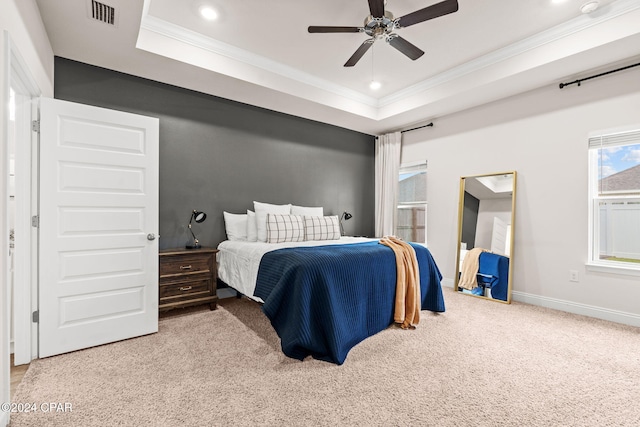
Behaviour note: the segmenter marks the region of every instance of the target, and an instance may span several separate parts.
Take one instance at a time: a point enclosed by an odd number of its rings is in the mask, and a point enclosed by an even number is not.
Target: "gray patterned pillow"
[[[305,216],[304,220],[305,240],[309,241],[316,240],[338,240],[341,236],[338,216]]]
[[[267,243],[297,242],[304,241],[304,221],[302,216],[295,215],[275,214],[268,213],[267,216],[267,221],[266,225],[267,231]]]

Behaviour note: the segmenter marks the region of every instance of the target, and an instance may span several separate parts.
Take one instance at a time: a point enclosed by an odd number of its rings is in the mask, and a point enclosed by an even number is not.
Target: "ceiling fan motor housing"
[[[397,23],[394,19],[393,14],[389,11],[385,11],[384,16],[379,18],[374,17],[371,15],[367,16],[364,21],[364,32],[368,35],[376,39],[381,39],[388,35],[397,27]]]

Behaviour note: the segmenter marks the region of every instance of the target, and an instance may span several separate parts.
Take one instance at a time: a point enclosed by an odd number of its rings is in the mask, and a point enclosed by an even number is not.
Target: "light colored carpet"
[[[640,426],[640,329],[517,303],[505,305],[456,294],[448,288],[445,292],[447,312],[437,315],[425,312],[415,332],[390,328],[354,347],[342,367],[310,359],[300,362],[286,358],[280,351],[278,339],[256,304],[246,300],[226,300],[217,311],[201,311],[162,319],[156,334],[33,362],[15,394],[13,402],[71,402],[73,412],[13,414],[11,426],[224,426],[236,425],[307,426]]]

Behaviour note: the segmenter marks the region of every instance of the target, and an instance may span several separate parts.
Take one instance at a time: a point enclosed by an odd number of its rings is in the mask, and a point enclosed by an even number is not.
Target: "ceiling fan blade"
[[[423,51],[414,45],[403,38],[394,34],[392,34],[393,37],[389,37],[388,42],[390,45],[411,59],[416,60],[424,54],[424,51]]]
[[[399,18],[398,17],[399,27],[407,27],[422,22],[442,16],[458,11],[458,0],[446,0],[411,13]]]
[[[362,57],[369,49],[372,46],[375,39],[372,38],[365,41],[360,46],[344,65],[344,67],[353,67]]]
[[[356,33],[364,31],[361,27],[354,27],[332,26],[308,26],[308,33]]]
[[[377,17],[380,18],[384,16],[384,0],[368,0],[369,4],[370,12],[373,17]]]

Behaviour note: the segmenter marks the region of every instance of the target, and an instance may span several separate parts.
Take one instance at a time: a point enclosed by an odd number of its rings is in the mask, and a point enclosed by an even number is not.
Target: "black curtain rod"
[[[640,63],[636,63],[628,66],[605,72],[592,76],[585,78],[576,80],[572,82],[566,83],[560,83],[559,86],[560,89],[573,84],[578,84],[578,86],[581,86],[581,82],[595,78],[607,75],[613,73],[621,71],[638,66],[640,66]]]
[[[430,122],[430,123],[420,126],[413,128],[400,131],[402,133],[403,133],[420,129],[427,127],[432,127],[434,126],[433,122]],[[376,136],[375,139],[378,139],[378,136]]]
[[[405,130],[402,130],[401,133],[403,133],[420,129],[427,127],[432,127],[434,126],[433,122],[427,124],[413,128]]]

